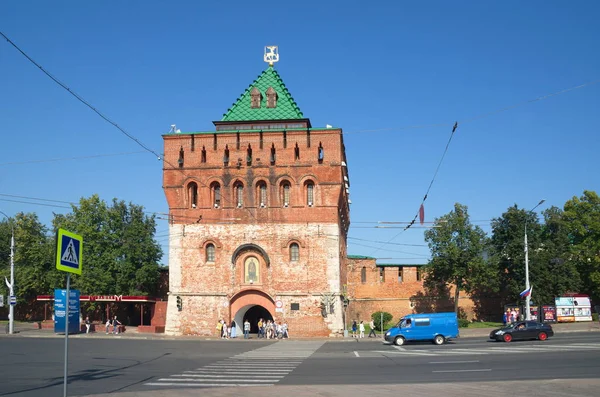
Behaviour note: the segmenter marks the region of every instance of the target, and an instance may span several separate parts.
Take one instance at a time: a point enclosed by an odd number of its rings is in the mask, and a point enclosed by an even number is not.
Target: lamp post
[[[4,212],[0,211],[0,215],[1,214],[6,217],[11,227],[11,235],[10,258],[10,285],[8,285],[9,289],[9,334],[14,334],[14,306],[11,301],[11,300],[14,295],[14,227],[9,217]]]
[[[524,246],[525,260],[526,289],[526,290],[530,290],[529,271],[528,246],[527,231],[527,216],[535,210],[539,206],[545,202],[545,199],[542,199],[536,206],[526,213],[525,222]],[[530,306],[531,292],[526,297],[526,303],[525,310],[526,320],[530,321]]]

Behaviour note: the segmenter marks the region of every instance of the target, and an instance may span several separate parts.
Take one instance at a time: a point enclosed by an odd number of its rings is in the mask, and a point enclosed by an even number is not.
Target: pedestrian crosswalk
[[[144,384],[147,386],[172,387],[233,387],[272,386],[279,382],[300,365],[325,343],[321,341],[282,341],[250,351],[238,354],[229,358],[178,374],[174,374],[166,378],[160,378]]]
[[[428,349],[414,349],[409,346],[402,347],[394,346],[391,349],[372,351],[372,353],[383,354],[391,354],[395,356],[441,356],[474,355],[507,354],[557,352],[596,350],[600,350],[600,343],[572,343],[570,344],[540,344],[530,345],[506,344],[503,346],[492,346],[472,348],[458,348],[440,347]],[[362,352],[361,356],[366,356]]]

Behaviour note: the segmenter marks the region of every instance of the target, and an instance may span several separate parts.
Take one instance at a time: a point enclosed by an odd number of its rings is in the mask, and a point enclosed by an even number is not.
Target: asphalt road
[[[334,341],[230,341],[99,339],[71,338],[69,344],[69,396],[125,392],[165,391],[169,395],[178,395],[173,391],[201,387],[244,386],[337,385],[420,385],[440,383],[531,380],[542,383],[554,379],[596,379],[600,370],[600,334],[587,332],[558,335],[546,341],[504,342],[489,342],[485,339],[465,338],[438,347],[428,343],[408,344],[400,348],[370,339],[346,342]],[[56,338],[0,338],[0,396],[62,396],[64,341]]]

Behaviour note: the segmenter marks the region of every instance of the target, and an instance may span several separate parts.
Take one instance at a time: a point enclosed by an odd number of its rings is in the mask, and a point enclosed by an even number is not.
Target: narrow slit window
[[[419,266],[417,269],[416,267],[416,277],[417,281],[421,281],[422,279],[422,270]]]
[[[221,205],[221,189],[219,184],[218,183],[213,185],[213,204],[215,208],[219,208]]]
[[[287,132],[285,131],[283,131],[283,148],[287,148]]]
[[[248,144],[247,151],[247,157],[246,159],[247,165],[251,165],[252,163],[252,151],[251,144]]]
[[[184,165],[184,152],[183,147],[180,147],[178,162],[179,167],[182,168]]]
[[[202,147],[201,156],[201,161],[202,163],[206,163],[206,151],[205,146]]]
[[[385,281],[385,268],[381,267],[379,269],[379,278],[381,283],[384,283]]]
[[[191,135],[191,151],[194,152],[195,150],[195,135]]]
[[[272,144],[270,156],[270,161],[271,165],[274,165],[276,162],[276,150],[274,144]]]
[[[321,142],[319,143],[318,152],[318,161],[321,163],[323,161],[324,157],[324,150]]]
[[[401,283],[403,282],[403,269],[404,268],[400,267],[398,269],[398,282]]]
[[[213,134],[213,150],[217,150],[217,134]]]
[[[240,148],[240,134],[238,131],[236,134],[236,149],[239,150]]]
[[[310,130],[307,130],[307,147],[310,148],[311,146],[311,139]]]
[[[295,144],[294,153],[294,158],[295,160],[299,160],[300,158],[300,150],[298,144],[298,143]]]
[[[226,144],[224,152],[223,161],[223,162],[226,167],[229,163],[230,159],[230,155],[228,147]]]
[[[264,132],[260,131],[259,136],[259,148],[262,149],[263,149],[263,143],[264,145],[263,138],[263,133]]]
[[[366,267],[363,266],[361,269],[361,283],[366,283],[367,279],[367,272]]]

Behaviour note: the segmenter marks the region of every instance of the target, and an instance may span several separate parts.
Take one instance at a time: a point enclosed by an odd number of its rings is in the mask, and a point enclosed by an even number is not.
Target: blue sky
[[[489,221],[514,204],[530,208],[544,198],[548,201],[539,209],[562,204],[585,189],[599,191],[598,157],[600,117],[600,84],[594,84],[481,118],[472,118],[600,78],[599,23],[600,2],[519,1],[491,2],[469,1],[373,2],[345,1],[266,2],[211,2],[179,1],[77,2],[3,2],[0,6],[0,30],[47,70],[152,149],[162,153],[162,136],[173,123],[184,131],[208,131],[245,88],[266,68],[261,56],[265,45],[278,44],[281,58],[276,67],[303,112],[315,126],[333,125],[344,129],[351,186],[350,254],[372,255],[387,263],[426,263],[429,250],[423,246],[382,245],[374,242],[392,240],[396,244],[424,244],[423,229],[374,229],[377,221],[407,222],[413,218],[434,173],[455,121],[460,123],[425,205],[426,222],[449,212],[456,201],[468,206],[472,220],[490,232]],[[10,214],[35,211],[49,225],[53,212],[62,213],[68,209],[9,201],[35,201],[6,196],[11,195],[73,202],[96,193],[109,202],[114,197],[142,205],[149,211],[168,212],[162,188],[161,163],[60,88],[4,40],[0,39],[2,157],[0,161],[0,210]],[[168,231],[166,222],[158,220],[158,236]],[[76,160],[40,161],[75,157],[90,157]],[[167,239],[158,238],[167,252]]]

